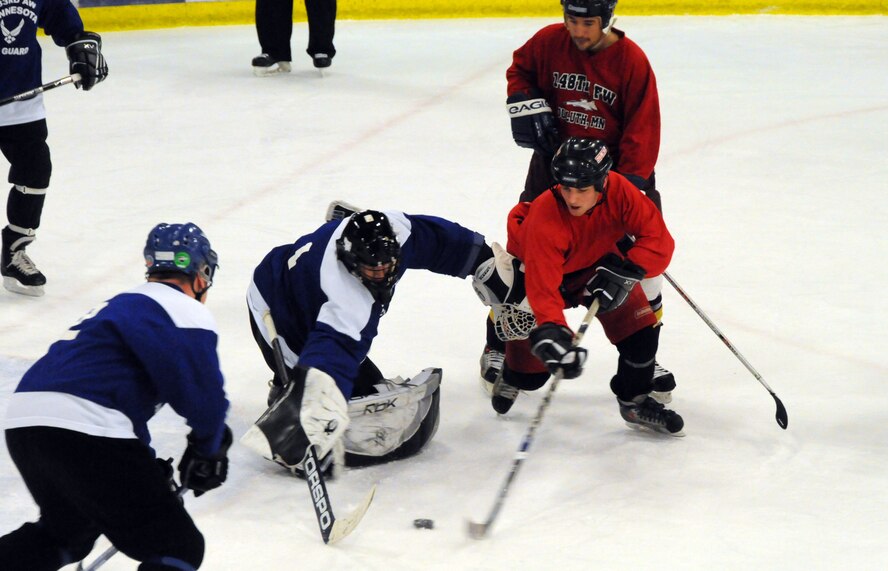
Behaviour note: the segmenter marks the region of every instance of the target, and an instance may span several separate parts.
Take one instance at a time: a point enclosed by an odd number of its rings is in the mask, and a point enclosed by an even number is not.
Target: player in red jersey
[[[531,202],[521,202],[509,212],[507,253],[494,247],[495,258],[477,268],[473,285],[484,302],[495,308],[509,305],[533,314],[500,328],[512,332],[505,344],[505,365],[493,388],[492,406],[500,415],[508,412],[521,390],[535,390],[543,386],[551,375],[560,371],[565,379],[580,376],[587,350],[573,345],[573,333],[565,320],[564,309],[599,301],[598,317],[608,338],[619,351],[618,369],[610,385],[619,402],[621,416],[631,424],[674,435],[682,435],[683,419],[651,396],[660,324],[641,287],[634,287],[648,275],[662,275],[671,259],[675,244],[658,209],[627,178],[611,170],[612,160],[606,146],[599,140],[569,137],[560,147],[552,160],[551,171],[557,185]],[[626,234],[636,237],[634,246],[624,255],[615,243]],[[519,331],[515,323],[526,324],[526,331]]]
[[[641,48],[621,31],[613,27],[616,0],[563,0],[564,22],[544,27],[513,54],[513,62],[507,71],[507,106],[515,142],[520,146],[534,149],[521,199],[529,202],[555,184],[549,168],[553,153],[560,143],[571,136],[601,139],[613,155],[614,169],[643,191],[661,209],[660,196],[655,187],[654,169],[660,146],[660,119],[659,100],[655,76],[648,60]],[[495,380],[502,362],[502,344],[497,341],[489,322],[487,344],[481,358],[481,375],[488,387]],[[662,317],[662,275],[644,281],[644,289],[658,317]],[[665,394],[675,387],[673,374],[657,365],[657,390]]]

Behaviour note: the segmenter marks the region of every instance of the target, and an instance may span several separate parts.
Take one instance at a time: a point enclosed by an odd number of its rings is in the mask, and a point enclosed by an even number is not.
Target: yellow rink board
[[[255,1],[210,2],[200,2],[84,8],[80,9],[86,28],[97,32],[108,31],[196,26],[252,24],[254,20]],[[342,20],[514,17],[560,17],[561,9],[557,0],[424,0],[420,2],[401,0],[339,0],[337,18]],[[662,15],[719,15],[752,14],[815,15],[884,15],[888,0],[619,0],[616,12],[621,16]],[[294,0],[294,21],[305,21],[304,3],[300,0]]]

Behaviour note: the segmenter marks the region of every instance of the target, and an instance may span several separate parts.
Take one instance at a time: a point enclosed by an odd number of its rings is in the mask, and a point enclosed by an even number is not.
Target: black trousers
[[[293,0],[256,0],[256,10],[255,15],[257,34],[262,52],[267,54],[277,61],[292,61],[290,42],[293,26]],[[307,15],[309,34],[307,53],[311,56],[322,53],[332,58],[336,52],[333,43],[337,5],[335,0],[304,0]]]
[[[6,430],[6,441],[10,455],[41,512],[37,523],[28,523],[0,538],[0,569],[7,571],[54,571],[67,564],[81,560],[88,555],[100,534],[104,535],[126,556],[145,563],[138,569],[174,569],[160,564],[161,558],[174,558],[197,569],[203,560],[204,539],[179,499],[170,489],[166,477],[149,448],[136,439],[103,438],[52,427],[25,427]]]

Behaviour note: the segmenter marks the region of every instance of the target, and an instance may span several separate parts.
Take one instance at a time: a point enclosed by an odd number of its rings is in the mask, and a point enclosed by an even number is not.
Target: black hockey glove
[[[539,96],[517,93],[507,97],[507,109],[511,122],[512,133],[514,141],[521,147],[531,148],[540,153],[549,156],[553,156],[559,145],[559,137],[553,113],[547,101]]]
[[[544,363],[551,374],[556,374],[560,369],[564,378],[569,379],[578,377],[582,372],[583,365],[587,356],[587,350],[573,345],[573,333],[566,327],[549,322],[543,324],[531,331],[529,336],[532,353]]]
[[[227,478],[228,466],[227,450],[231,446],[233,438],[230,428],[226,426],[224,432],[222,442],[218,451],[210,456],[205,456],[197,452],[191,434],[188,437],[188,445],[178,465],[180,476],[181,485],[194,491],[195,498],[206,492],[221,486]]]
[[[81,88],[85,91],[89,90],[96,84],[104,80],[108,73],[108,68],[104,57],[101,52],[101,37],[97,33],[85,31],[77,34],[72,42],[66,46],[66,52],[69,62],[70,74],[79,73],[81,78],[79,82],[75,82],[75,87]]]
[[[624,303],[632,289],[646,274],[645,270],[627,259],[620,258],[617,254],[610,253],[600,259],[595,265],[596,273],[588,282],[584,291],[584,304],[589,305],[595,297],[599,300],[599,314],[615,309]]]

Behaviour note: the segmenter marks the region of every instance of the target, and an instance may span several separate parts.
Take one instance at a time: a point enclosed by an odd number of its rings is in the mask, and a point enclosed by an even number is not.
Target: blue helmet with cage
[[[586,18],[601,17],[602,21],[601,28],[607,28],[613,16],[617,0],[560,0],[565,14],[580,18]]]
[[[211,248],[209,240],[201,229],[192,222],[181,224],[160,223],[150,231],[143,251],[148,275],[171,272],[203,277],[211,286],[214,274],[218,266],[218,257],[215,251]]]

